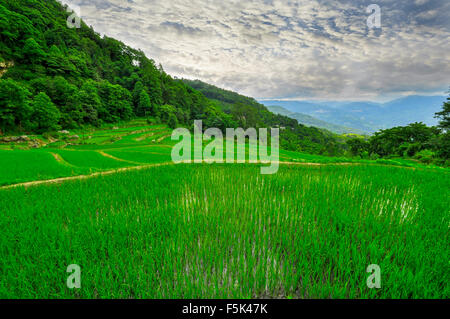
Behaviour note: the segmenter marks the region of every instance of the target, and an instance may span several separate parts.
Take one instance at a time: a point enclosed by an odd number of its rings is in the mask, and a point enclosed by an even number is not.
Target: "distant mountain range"
[[[366,135],[367,133],[365,131],[334,124],[324,121],[318,119],[309,115],[304,114],[300,113],[292,112],[282,107],[278,106],[266,106],[271,112],[289,117],[297,120],[301,124],[311,127],[315,127],[325,129],[334,133],[341,134],[351,133],[361,135]]]
[[[398,99],[385,103],[363,102],[346,102],[328,101],[324,102],[267,100],[260,102],[269,107],[275,112],[274,106],[281,106],[285,111],[278,109],[277,113],[287,111],[292,113],[286,115],[299,120],[302,124],[325,128],[337,133],[345,133],[348,128],[356,129],[356,131],[348,131],[348,133],[362,132],[373,133],[381,129],[391,128],[397,126],[404,126],[416,122],[422,122],[430,126],[438,125],[438,120],[434,118],[435,113],[442,110],[442,106],[447,97],[443,96],[419,96],[415,95]],[[330,124],[338,126],[334,128],[326,125]],[[315,119],[327,123],[314,122]],[[312,119],[306,118],[305,115],[314,118]],[[304,123],[303,120],[310,123]]]

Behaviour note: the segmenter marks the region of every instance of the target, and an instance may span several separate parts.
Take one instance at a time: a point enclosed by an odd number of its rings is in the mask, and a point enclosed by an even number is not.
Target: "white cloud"
[[[450,11],[448,2],[444,0],[396,0],[378,0],[382,10],[382,30],[368,30],[366,8],[360,1],[282,0],[170,0],[68,0],[64,2],[80,5],[84,20],[99,32],[117,38],[134,47],[143,49],[148,56],[161,63],[170,74],[180,77],[196,78],[258,98],[297,97],[353,99],[381,97],[387,95],[401,95],[405,92],[425,93],[445,90],[450,83],[450,31],[448,17]]]

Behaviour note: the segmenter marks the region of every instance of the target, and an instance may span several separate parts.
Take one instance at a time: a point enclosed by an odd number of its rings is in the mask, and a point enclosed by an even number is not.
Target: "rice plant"
[[[54,185],[0,190],[0,200],[2,204],[0,244],[0,298],[448,298],[450,294],[448,268],[449,257],[450,181],[448,173],[383,166],[282,166],[277,175],[262,176],[257,165],[204,165],[158,167]],[[66,267],[77,263],[81,268],[82,288],[71,290],[66,285]],[[381,266],[382,289],[369,289],[366,283],[369,274],[365,271],[370,263]]]

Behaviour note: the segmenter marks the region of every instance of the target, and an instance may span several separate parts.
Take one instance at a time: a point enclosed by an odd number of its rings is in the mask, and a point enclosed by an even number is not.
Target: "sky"
[[[143,50],[147,56],[162,64],[167,73],[180,78],[197,79],[259,99],[318,100],[362,100],[383,101],[409,95],[445,95],[450,86],[450,1],[446,0],[201,0],[61,0],[77,10],[84,21],[98,32],[117,39],[134,48]],[[376,12],[366,10],[371,3],[380,7],[381,28],[370,28],[367,19]]]

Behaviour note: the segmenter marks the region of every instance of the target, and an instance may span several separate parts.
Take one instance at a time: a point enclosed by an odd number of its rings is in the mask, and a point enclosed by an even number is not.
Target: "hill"
[[[278,106],[266,106],[270,111],[277,114],[284,115],[297,120],[301,124],[307,126],[321,128],[332,132],[338,134],[351,134],[366,135],[367,132],[357,129],[350,128],[343,126],[330,123],[318,119],[309,115],[289,111],[282,107]]]
[[[341,153],[341,147],[332,134],[325,134],[320,130],[306,127],[287,117],[273,114],[255,100],[215,88],[210,92],[204,90],[206,86],[195,89],[189,83],[173,78],[142,52],[106,36],[102,37],[82,21],[79,28],[68,28],[67,23],[69,15],[67,8],[55,0],[44,1],[0,0],[0,133],[17,134],[33,132],[37,133],[90,126],[99,127],[105,124],[141,117],[152,118],[157,122],[170,123],[172,128],[178,125],[191,127],[194,120],[203,120],[204,128],[215,127],[222,129],[237,127],[284,127],[280,143],[285,149],[332,155]]]
[[[181,81],[174,79],[152,60],[146,57],[144,53],[106,36],[102,37],[82,21],[79,28],[68,28],[67,21],[69,14],[66,7],[54,0],[44,1],[0,0],[0,60],[2,64],[0,88],[0,130],[4,132],[39,132],[55,130],[59,128],[77,128],[85,125],[98,126],[132,118],[153,116],[167,123],[169,119],[183,125],[189,125],[192,119],[204,119],[206,127],[213,120],[222,127],[233,126],[231,118],[213,106],[211,102],[200,93],[187,86]]]
[[[321,130],[315,127],[309,127],[299,123],[297,120],[285,115],[272,113],[267,107],[257,101],[253,98],[244,96],[232,91],[222,89],[198,80],[189,80],[183,79],[184,83],[204,94],[208,98],[213,101],[224,112],[231,115],[242,127],[262,127],[279,126],[283,128],[281,132],[281,146],[285,149],[299,151],[304,151],[315,154],[335,155],[342,154],[344,148],[341,140],[336,137],[333,133]]]

